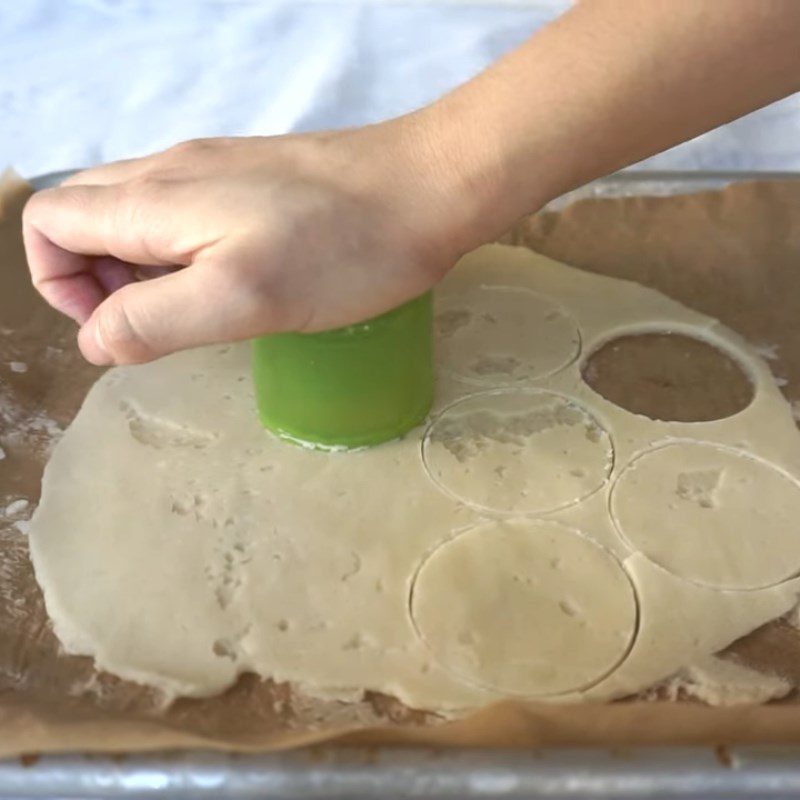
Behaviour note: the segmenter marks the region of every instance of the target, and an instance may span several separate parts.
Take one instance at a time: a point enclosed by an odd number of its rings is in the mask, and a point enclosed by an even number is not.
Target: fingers
[[[73,186],[36,193],[28,202],[23,217],[23,234],[32,281],[47,302],[82,325],[105,296],[131,282],[137,265],[147,264],[152,268],[168,268],[189,263],[192,257],[170,250],[171,230],[174,218],[160,185],[151,186],[146,183],[127,190],[119,186]]]
[[[298,297],[298,287],[287,281],[283,270],[268,268],[270,260],[258,243],[242,241],[234,244],[226,243],[210,248],[190,267],[151,280],[124,285],[105,299],[94,311],[79,333],[79,345],[86,359],[99,365],[142,363],[182,349],[217,343],[241,340],[266,333],[302,329],[302,320],[308,317],[307,303]]]
[[[61,182],[61,187],[66,187],[78,185],[107,185],[121,183],[139,177],[145,173],[151,165],[153,160],[152,155],[148,157],[122,160],[101,165],[78,172]]]
[[[101,302],[81,329],[78,340],[83,355],[91,362],[98,365],[142,363],[182,349],[223,341],[247,338],[257,314],[254,304],[246,299],[243,303],[234,279],[218,271],[192,267],[151,280],[126,284],[111,294]]]
[[[93,259],[91,270],[93,275],[103,290],[105,296],[109,295],[123,287],[139,279],[140,267],[126,263],[112,257],[100,257]]]
[[[168,212],[175,211],[163,183],[147,181],[129,186],[74,186],[41,191],[32,196],[26,206],[23,217],[23,235],[29,237],[34,230],[54,245],[75,256],[88,255],[109,255],[130,263],[165,265],[178,263],[174,252],[154,252],[149,243],[154,242],[153,232],[161,232],[173,216]],[[47,279],[55,274],[63,274],[66,268],[75,271],[67,258],[52,263],[46,258],[40,261],[34,252],[34,263],[30,264],[34,282]]]
[[[83,170],[69,177],[61,183],[62,187],[81,185],[109,185],[122,183],[149,175],[191,174],[196,175],[204,172],[206,168],[229,157],[228,153],[237,143],[238,139],[221,137],[213,139],[196,139],[181,142],[165,150],[142,157],[116,161]]]
[[[23,233],[32,281],[48,303],[82,324],[104,295],[128,282],[120,263],[135,265],[145,264],[155,267],[171,267],[190,263],[191,255],[177,252],[170,247],[170,227],[174,218],[159,187],[143,186],[131,191],[115,186],[75,186],[36,193],[28,202],[23,217]]]
[[[63,250],[51,242],[35,228],[26,228],[24,232],[25,246],[33,283],[43,297],[52,307],[70,317],[79,324],[83,324],[104,297],[104,292],[91,273],[90,258]]]
[[[217,237],[212,236],[209,225],[197,225],[198,194],[191,182],[191,175],[202,171],[203,165],[214,161],[214,154],[228,148],[203,140],[182,143],[164,152],[141,158],[115,162],[80,172],[65,181],[61,187],[36,193],[28,202],[23,219],[23,232],[33,284],[50,304],[82,324],[106,295],[130,282],[131,276],[140,277],[136,268],[146,265],[142,270],[169,270],[190,264],[195,254]]]

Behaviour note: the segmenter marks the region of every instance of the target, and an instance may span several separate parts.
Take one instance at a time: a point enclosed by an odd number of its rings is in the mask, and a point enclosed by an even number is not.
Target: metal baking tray
[[[687,748],[615,751],[589,750],[562,750],[527,752],[328,749],[259,756],[226,756],[222,754],[187,753],[118,759],[74,756],[44,758],[29,766],[14,762],[0,763],[0,798],[57,798],[61,800],[93,800],[100,798],[199,800],[218,798],[289,800],[312,799],[340,800],[428,798],[515,800],[534,798],[631,800],[641,798],[685,798],[762,800],[795,797],[800,793],[800,749],[751,748],[729,751]]]
[[[98,798],[173,798],[177,800],[199,800],[223,798],[294,800],[307,798],[399,800],[403,798],[481,798],[485,800],[529,798],[703,798],[743,798],[765,800],[794,797],[800,795],[800,747],[767,746],[726,748],[556,749],[528,751],[321,747],[263,756],[189,752],[114,757],[70,755],[0,761],[0,800],[46,798],[65,800],[94,800]],[[577,198],[680,194],[715,189],[738,181],[760,179],[800,179],[800,173],[752,172],[647,172],[630,170],[597,181],[549,204],[557,209]],[[37,190],[54,186],[74,171],[39,176],[31,181]]]

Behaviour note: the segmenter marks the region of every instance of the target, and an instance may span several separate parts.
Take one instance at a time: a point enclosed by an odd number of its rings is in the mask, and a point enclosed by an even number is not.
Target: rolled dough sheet
[[[98,381],[52,455],[29,532],[32,559],[56,633],[67,652],[92,656],[100,668],[176,695],[207,696],[221,691],[245,671],[294,683],[314,696],[351,698],[368,689],[394,695],[411,707],[455,712],[509,696],[558,701],[614,698],[651,686],[792,608],[800,590],[797,518],[789,513],[800,501],[800,436],[766,364],[739,337],[713,320],[637,284],[588,274],[519,248],[491,245],[466,256],[437,290],[438,396],[431,422],[396,442],[353,453],[322,453],[287,444],[261,429],[254,411],[247,345],[198,349],[143,366],[110,370]],[[640,332],[681,333],[714,345],[736,361],[754,384],[754,398],[746,409],[725,419],[700,422],[655,421],[626,411],[595,393],[581,378],[587,358],[606,341]]]

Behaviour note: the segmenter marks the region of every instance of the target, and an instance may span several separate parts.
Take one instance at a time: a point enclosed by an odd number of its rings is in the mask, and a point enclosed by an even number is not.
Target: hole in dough
[[[587,688],[612,672],[626,656],[635,635],[638,613],[637,598],[626,572],[611,553],[583,535],[550,520],[487,521],[440,545],[421,565],[412,586],[410,604],[415,631],[443,667],[466,682],[506,694],[529,696],[553,695]]]
[[[438,297],[435,321],[438,360],[444,370],[469,383],[485,386],[504,386],[553,374],[574,360],[580,351],[580,338],[576,324],[566,311],[554,302],[522,287],[475,286],[457,293]]]
[[[445,491],[471,506],[499,513],[540,513],[566,507],[586,498],[605,483],[612,467],[613,451],[609,435],[587,411],[574,402],[554,393],[534,390],[502,390],[471,395],[449,406],[432,423],[423,439],[423,460],[430,476]]]
[[[616,338],[604,344],[589,356],[583,368],[583,378],[592,389],[611,402],[627,410],[656,420],[688,422],[710,421],[731,416],[745,409],[753,399],[754,388],[746,373],[734,358],[708,343],[684,335],[664,333],[644,333]]]
[[[630,546],[675,575],[708,586],[733,589],[755,589],[776,584],[796,574],[800,568],[800,536],[797,529],[800,516],[800,484],[775,467],[743,452],[707,443],[679,442],[648,451],[638,456],[626,467],[612,488],[611,513],[618,531]]]

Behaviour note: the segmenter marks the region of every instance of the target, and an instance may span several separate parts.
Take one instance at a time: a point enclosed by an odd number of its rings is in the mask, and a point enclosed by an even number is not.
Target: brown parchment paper
[[[90,660],[59,653],[28,559],[24,528],[26,512],[11,519],[0,515],[0,755],[75,750],[100,752],[199,747],[265,751],[329,740],[351,744],[415,744],[465,746],[525,746],[800,742],[800,707],[793,698],[769,705],[714,709],[694,702],[660,700],[658,691],[612,704],[558,705],[502,703],[463,720],[445,722],[432,715],[408,710],[391,698],[373,695],[354,703],[312,701],[288,687],[246,675],[224,695],[206,700],[180,700],[167,709],[151,690],[94,671]],[[647,284],[730,325],[764,351],[790,402],[800,400],[800,182],[756,182],[688,196],[579,201],[560,213],[544,212],[519,222],[503,241],[527,246],[578,267]],[[69,423],[99,371],[83,362],[74,344],[75,326],[47,308],[30,286],[21,241],[21,212],[31,188],[9,174],[0,180],[0,445],[7,456],[0,461],[0,509],[18,497],[37,503],[41,473],[55,435]],[[800,633],[785,620],[777,620],[737,642],[728,653],[750,667],[781,675],[800,686]],[[635,387],[639,370],[653,369],[646,352],[632,355],[591,379],[601,388],[622,380]],[[709,369],[708,385],[692,391],[700,415],[706,397],[710,408],[724,407],[728,389],[718,370]],[[662,348],[659,352],[664,375],[678,375],[674,391],[680,391],[680,347],[673,358]],[[11,361],[25,363],[27,372],[12,371]],[[646,380],[636,390],[647,401]]]

